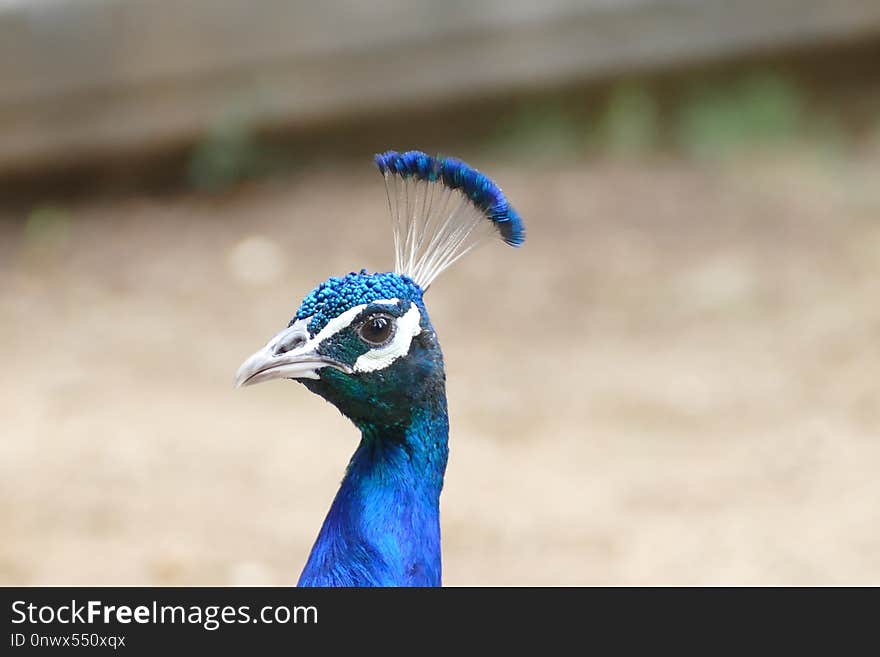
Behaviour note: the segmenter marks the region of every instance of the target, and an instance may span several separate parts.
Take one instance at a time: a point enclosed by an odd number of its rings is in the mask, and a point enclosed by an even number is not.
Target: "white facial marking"
[[[348,327],[363,310],[371,305],[397,306],[399,299],[393,298],[359,305],[330,320],[313,338],[309,338],[308,326],[310,318],[299,319],[278,333],[261,349],[252,355],[239,367],[234,383],[238,387],[278,378],[320,379],[319,371],[326,367],[333,367],[346,373],[374,371],[386,367],[399,357],[407,354],[413,337],[420,333],[420,313],[414,304],[401,318],[395,319],[395,333],[388,344],[371,350],[358,358],[353,368],[346,364],[329,361],[317,353],[321,343]]]
[[[408,311],[401,317],[395,319],[396,326],[394,335],[390,343],[382,347],[372,349],[358,357],[354,365],[354,372],[369,372],[379,370],[389,366],[398,358],[407,354],[413,337],[420,334],[421,313],[416,305],[412,304]],[[329,321],[315,336],[293,350],[289,353],[306,352],[317,349],[320,343],[348,327],[355,318],[368,306],[383,305],[396,306],[399,302],[398,298],[378,300],[355,306]],[[305,318],[296,322],[301,323],[304,328],[311,318]]]
[[[371,349],[357,358],[354,367],[355,372],[370,372],[386,368],[398,358],[404,356],[408,353],[413,338],[421,333],[420,323],[421,315],[417,306],[413,303],[404,315],[396,319],[396,326],[393,338],[387,345]]]
[[[342,330],[348,327],[361,311],[362,311],[371,304],[362,304],[353,307],[334,318],[330,319],[326,325],[308,342],[315,348],[322,342]],[[397,299],[372,302],[373,303],[387,303],[392,305],[397,303]],[[312,318],[306,318],[307,323]]]

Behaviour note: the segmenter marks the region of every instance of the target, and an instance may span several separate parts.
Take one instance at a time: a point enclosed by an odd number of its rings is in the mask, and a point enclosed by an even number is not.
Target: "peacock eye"
[[[359,334],[362,339],[369,344],[374,345],[379,345],[385,343],[391,335],[394,327],[393,318],[386,315],[374,315],[366,320],[360,327]]]

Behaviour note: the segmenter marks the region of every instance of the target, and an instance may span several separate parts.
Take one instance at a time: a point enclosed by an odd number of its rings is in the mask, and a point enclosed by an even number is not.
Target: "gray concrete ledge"
[[[398,0],[306,2],[299,0],[0,0],[0,171],[70,164],[87,158],[159,148],[192,140],[231,112],[244,112],[258,124],[302,127],[360,113],[518,90],[532,90],[565,82],[786,47],[838,42],[880,35],[880,2],[873,0],[545,0],[537,3],[496,0]]]

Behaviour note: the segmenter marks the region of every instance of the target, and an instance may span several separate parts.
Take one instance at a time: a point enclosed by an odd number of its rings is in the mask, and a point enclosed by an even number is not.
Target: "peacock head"
[[[432,157],[414,150],[403,154],[391,152],[376,156],[376,164],[384,176],[392,221],[395,250],[395,272],[369,273],[365,270],[326,280],[306,296],[289,325],[243,363],[236,376],[237,387],[275,379],[296,379],[334,405],[357,424],[406,424],[414,407],[442,397],[445,379],[442,354],[422,298],[435,277],[487,237],[498,233],[506,243],[518,247],[524,240],[523,224],[500,190],[490,179],[456,159]]]
[[[336,406],[356,423],[406,424],[411,408],[437,394],[437,386],[443,384],[443,363],[440,349],[423,302],[421,287],[408,277],[394,273],[369,273],[363,270],[343,277],[334,277],[322,283],[306,296],[291,322],[243,364],[237,375],[236,385],[244,386],[274,379],[295,379]]]

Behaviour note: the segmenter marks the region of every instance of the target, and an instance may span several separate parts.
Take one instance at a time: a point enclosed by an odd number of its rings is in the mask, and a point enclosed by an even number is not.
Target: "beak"
[[[332,367],[348,374],[352,373],[351,367],[334,359],[317,354],[315,345],[310,343],[305,320],[299,320],[291,326],[278,333],[261,349],[244,361],[235,376],[234,384],[236,388],[247,386],[275,379],[319,379],[318,370],[324,367]]]

